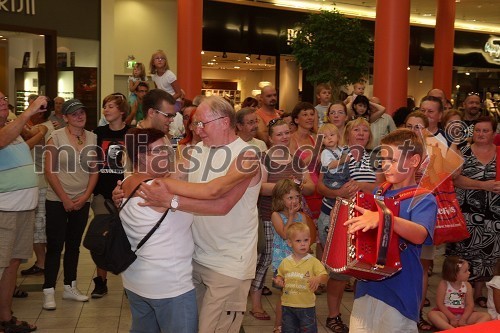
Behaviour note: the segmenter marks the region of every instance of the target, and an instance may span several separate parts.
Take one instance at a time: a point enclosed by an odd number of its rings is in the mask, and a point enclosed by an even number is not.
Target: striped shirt
[[[376,168],[374,164],[375,158],[376,153],[365,149],[362,157],[359,162],[355,160],[350,150],[348,154],[349,160],[349,174],[351,179],[357,181],[357,182],[374,183],[376,182]],[[325,214],[329,215],[333,206],[324,198],[323,198],[321,210]],[[373,162],[370,160],[373,159]]]

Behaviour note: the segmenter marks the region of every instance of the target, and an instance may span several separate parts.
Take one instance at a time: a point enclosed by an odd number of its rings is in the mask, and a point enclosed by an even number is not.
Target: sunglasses
[[[270,120],[268,124],[268,126],[269,128],[275,126],[279,121],[283,121],[284,123],[283,119],[279,118],[275,118],[271,120]]]

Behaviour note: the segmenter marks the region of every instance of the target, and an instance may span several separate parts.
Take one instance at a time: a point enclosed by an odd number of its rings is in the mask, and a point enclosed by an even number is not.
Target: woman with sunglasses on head
[[[284,120],[279,118],[275,118],[269,122],[268,129],[269,140],[271,144],[270,148],[262,154],[261,160],[262,166],[262,185],[259,198],[258,205],[260,217],[263,224],[265,237],[265,248],[263,252],[258,255],[256,272],[256,276],[252,282],[250,289],[250,293],[252,304],[250,314],[257,319],[262,320],[269,320],[271,316],[263,309],[262,300],[262,294],[266,273],[272,261],[273,227],[271,220],[272,208],[272,193],[276,183],[282,179],[292,179],[301,184],[302,194],[312,194],[314,191],[314,185],[305,166],[300,159],[291,155],[289,150],[290,140],[290,128]],[[281,303],[278,303],[276,310],[276,317],[275,328],[281,326]]]

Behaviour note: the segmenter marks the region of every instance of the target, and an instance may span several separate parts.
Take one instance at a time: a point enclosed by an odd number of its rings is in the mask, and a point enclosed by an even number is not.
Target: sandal
[[[14,333],[24,333],[31,332],[37,330],[37,327],[28,323],[25,321],[18,321],[16,317],[12,315],[11,320],[7,321],[4,321],[0,322],[0,327],[4,327],[3,328],[5,332]]]
[[[483,308],[487,308],[487,301],[486,297],[481,296],[481,297],[476,298],[475,300],[475,304],[480,307]]]
[[[340,314],[335,317],[327,317],[325,326],[333,332],[336,333],[345,333],[349,332],[349,328],[343,322],[341,318],[341,314]]]
[[[262,290],[262,295],[267,296],[272,295],[272,291],[266,286],[264,286]]]
[[[345,286],[344,289],[345,292],[354,292],[354,289],[350,281],[348,281]]]
[[[429,307],[431,304],[429,299],[427,298],[425,298],[424,302],[423,307]]]
[[[262,320],[269,320],[271,319],[269,315],[266,311],[259,312],[255,311],[249,311],[249,312],[255,319]]]
[[[26,291],[22,290],[17,286],[16,285],[13,295],[14,298],[24,298],[28,297],[28,293]]]
[[[417,324],[418,329],[424,331],[430,331],[434,330],[434,326],[424,319],[422,313],[420,313],[419,321]]]

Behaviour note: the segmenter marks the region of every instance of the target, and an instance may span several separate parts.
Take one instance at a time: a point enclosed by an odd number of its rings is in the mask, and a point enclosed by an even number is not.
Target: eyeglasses
[[[270,120],[268,124],[268,126],[269,128],[276,125],[280,120],[284,122],[283,119],[279,118],[275,118],[271,120]]]
[[[0,97],[0,101],[1,100],[8,102],[8,97],[6,96],[2,97]]]
[[[167,59],[164,57],[155,57],[154,60],[160,61],[164,61]]]
[[[471,96],[475,95],[476,96],[480,96],[480,94],[476,92],[470,92],[466,94],[468,95],[466,96]]]
[[[424,128],[424,126],[419,124],[417,124],[413,126],[409,124],[405,126],[407,127],[405,128],[412,130],[420,130]]]
[[[161,114],[166,117],[166,118],[171,119],[175,118],[176,114],[174,113],[166,113],[160,110],[156,109],[155,110],[155,111]]]
[[[328,115],[344,115],[347,113],[344,111],[332,111],[328,112]]]
[[[226,118],[226,116],[222,116],[217,118],[216,118],[206,122],[198,121],[193,122],[192,124],[194,127],[195,128],[203,129],[208,124],[217,120],[219,120],[223,118]]]

